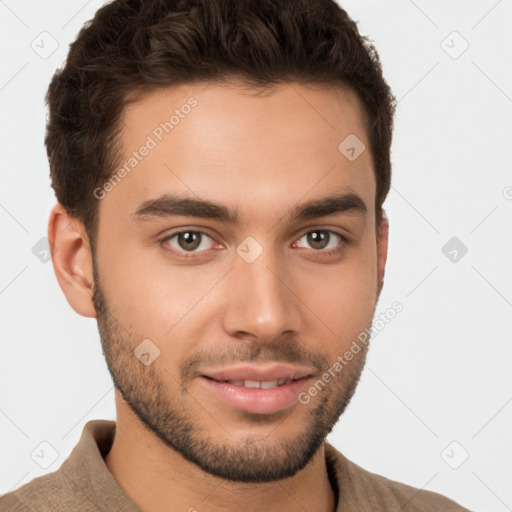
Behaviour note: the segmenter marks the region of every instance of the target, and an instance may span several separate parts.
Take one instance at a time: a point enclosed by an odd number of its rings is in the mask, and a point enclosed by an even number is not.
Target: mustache
[[[217,349],[202,350],[189,357],[180,364],[180,371],[181,381],[184,382],[199,375],[201,367],[231,365],[243,363],[261,363],[265,362],[297,364],[314,367],[319,373],[329,367],[329,358],[324,354],[310,351],[301,346],[297,340],[289,338],[288,339],[269,343],[264,342],[244,341],[236,345],[227,346]]]

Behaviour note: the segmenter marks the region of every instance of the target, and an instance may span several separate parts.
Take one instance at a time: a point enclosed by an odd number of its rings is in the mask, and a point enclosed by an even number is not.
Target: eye
[[[171,250],[178,253],[183,252],[189,253],[200,252],[209,248],[208,246],[213,240],[211,237],[204,233],[199,231],[186,230],[174,234],[162,240],[162,243],[169,245]]]
[[[340,248],[340,242],[346,242],[345,237],[333,231],[317,229],[308,232],[301,237],[298,241],[299,247],[304,247],[305,243],[317,251],[321,251],[330,253],[342,248],[343,244],[342,243]]]
[[[161,242],[165,250],[170,252],[179,257],[190,258],[201,253],[205,253],[216,245],[215,240],[204,232],[195,230],[182,230],[166,237]],[[348,241],[344,236],[332,230],[319,229],[309,231],[300,237],[293,245],[295,247],[310,247],[317,253],[326,255],[336,253],[343,250]]]

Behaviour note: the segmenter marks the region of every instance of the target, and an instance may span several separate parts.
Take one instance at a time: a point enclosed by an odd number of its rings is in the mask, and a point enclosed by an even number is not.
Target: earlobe
[[[70,306],[80,315],[93,318],[96,314],[92,298],[94,282],[92,268],[92,258],[89,241],[83,224],[77,219],[70,216],[61,204],[57,203],[51,211],[48,226],[48,237],[52,251],[52,260],[54,271],[60,286]]]
[[[387,259],[389,231],[389,221],[386,212],[382,209],[382,216],[378,230],[377,247],[377,264],[378,286],[378,293],[379,295],[384,283],[385,267]]]

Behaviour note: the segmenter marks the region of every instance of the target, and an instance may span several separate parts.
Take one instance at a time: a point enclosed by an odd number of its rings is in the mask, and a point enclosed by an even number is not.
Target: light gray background
[[[415,486],[444,493],[475,511],[512,511],[512,350],[510,340],[512,303],[512,158],[512,1],[349,0],[340,2],[378,46],[386,76],[399,101],[392,154],[394,171],[393,186],[385,206],[391,223],[390,246],[385,285],[377,312],[386,310],[394,301],[400,301],[405,309],[374,338],[367,366],[353,401],[331,435],[329,441],[362,467]],[[5,493],[44,473],[56,470],[74,447],[87,420],[98,418],[115,419],[113,386],[102,356],[95,320],[78,317],[67,303],[56,282],[50,262],[43,263],[31,250],[46,234],[47,217],[54,200],[43,143],[45,116],[43,98],[51,76],[66,56],[68,44],[101,4],[99,0],[30,1],[0,0],[1,69],[0,76],[2,180],[0,198],[0,220],[3,245],[0,284],[1,343],[0,348],[0,493]],[[452,237],[457,237],[469,251],[453,263],[441,250]]]

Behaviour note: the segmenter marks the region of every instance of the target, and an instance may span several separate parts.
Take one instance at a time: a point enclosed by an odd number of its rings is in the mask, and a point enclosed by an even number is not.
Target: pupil
[[[310,243],[312,247],[320,249],[325,247],[325,244],[322,242],[328,241],[329,236],[326,232],[322,231],[315,231],[308,234],[308,243]]]
[[[181,246],[186,249],[194,249],[198,247],[200,243],[200,238],[197,233],[191,232],[185,232],[179,234],[179,241]]]

